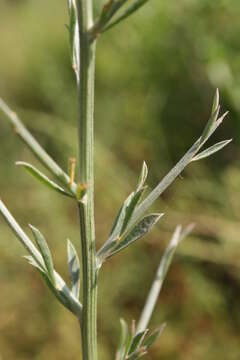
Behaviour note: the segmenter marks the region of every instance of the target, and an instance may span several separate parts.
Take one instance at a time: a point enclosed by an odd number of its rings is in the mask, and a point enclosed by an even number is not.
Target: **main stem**
[[[83,360],[97,360],[97,284],[96,261],[95,238],[94,209],[94,152],[93,135],[94,125],[93,121],[94,109],[94,84],[95,62],[95,42],[90,40],[88,32],[92,25],[93,21],[93,15],[92,0],[77,0],[79,33],[79,57],[80,61],[78,87],[79,115],[79,158],[80,184],[86,187],[86,193],[83,199],[79,203],[80,230],[81,234],[82,256],[83,310],[81,322],[82,346]]]

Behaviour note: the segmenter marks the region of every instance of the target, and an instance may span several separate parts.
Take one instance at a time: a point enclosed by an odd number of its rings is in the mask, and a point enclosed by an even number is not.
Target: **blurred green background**
[[[228,118],[211,141],[234,137],[233,143],[220,153],[206,160],[189,166],[178,180],[164,194],[154,208],[166,214],[152,234],[105,264],[100,277],[99,311],[98,315],[100,360],[113,359],[119,332],[119,317],[129,320],[138,318],[161,255],[174,228],[179,223],[197,222],[192,235],[181,244],[160,297],[151,327],[166,321],[168,325],[161,339],[148,355],[148,359],[179,360],[236,360],[240,358],[239,334],[240,330],[240,237],[240,165],[240,5],[239,0],[152,0],[132,18],[102,36],[98,44],[96,84],[96,218],[98,246],[105,240],[116,212],[122,202],[134,187],[144,158],[150,167],[149,185],[153,187],[184,153],[199,135],[208,117],[212,98],[216,87],[220,87],[222,111],[231,110]],[[66,0],[0,0],[0,94],[17,112],[50,154],[66,169],[69,157],[77,154],[76,118],[77,110],[75,82],[69,59],[68,34],[64,25],[68,22]],[[0,359],[37,360],[49,359],[70,360],[80,359],[79,325],[56,301],[41,282],[38,274],[19,256],[25,254],[24,250],[1,219],[0,264]],[[77,212],[73,203],[49,192],[13,164],[17,160],[24,160],[38,165],[24,145],[14,136],[5,118],[0,115],[0,195],[27,232],[27,224],[32,223],[44,233],[52,249],[57,270],[67,279],[66,237],[69,237],[79,248]],[[95,1],[100,8],[102,1]]]

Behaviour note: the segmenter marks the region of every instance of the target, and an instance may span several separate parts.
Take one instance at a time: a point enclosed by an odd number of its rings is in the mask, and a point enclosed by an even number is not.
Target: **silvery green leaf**
[[[134,242],[142,237],[149,232],[152,228],[158,221],[163,215],[164,214],[151,214],[144,217],[129,233],[123,240],[119,242],[115,248],[112,251],[110,255],[111,256],[115,254],[124,249]]]
[[[117,214],[117,215],[115,219],[111,230],[110,235],[109,242],[111,238],[113,241],[120,233],[121,232],[122,224],[123,224],[126,213],[126,209],[129,204],[131,200],[134,195],[134,192],[132,192],[124,202]]]
[[[141,173],[139,179],[137,187],[137,189],[141,189],[144,185],[146,181],[148,173],[148,169],[145,161],[144,160],[142,167]]]
[[[201,141],[202,143],[208,138],[209,134],[214,127],[215,122],[217,121],[220,109],[219,100],[219,92],[217,88],[213,101],[211,115],[205,127],[201,137]]]
[[[128,351],[128,355],[129,355],[137,351],[141,346],[146,335],[148,331],[149,330],[145,330],[145,331],[140,332],[136,334],[133,338],[131,342],[130,347]]]
[[[45,175],[36,168],[30,164],[25,162],[16,162],[16,165],[21,166],[33,176],[37,179],[43,184],[52,190],[53,190],[59,193],[67,196],[71,197],[73,196],[57,184],[51,180]]]
[[[219,91],[217,87],[216,92],[213,100],[212,109],[212,114],[214,114],[214,112],[218,109],[219,105]]]
[[[158,340],[166,326],[165,322],[163,325],[162,325],[151,333],[144,341],[143,344],[143,346],[145,346],[147,350]]]
[[[203,151],[196,155],[192,160],[193,161],[197,161],[208,157],[217,152],[223,148],[227,145],[233,140],[231,139],[227,140],[225,140],[217,143]]]
[[[120,236],[123,234],[130,220],[136,207],[140,200],[145,189],[145,187],[142,187],[134,193],[133,194],[130,199],[130,201],[128,201],[125,207],[125,215],[122,224],[121,229],[119,235]]]
[[[128,326],[125,320],[124,319],[120,319],[120,339],[116,355],[116,360],[125,360],[125,358],[127,351],[129,345],[130,337]]]
[[[75,248],[71,242],[72,241],[68,240],[68,263],[69,271],[71,279],[72,285],[72,292],[77,299],[79,298],[80,288],[80,265],[78,255]]]
[[[31,225],[28,226],[31,228],[31,229],[35,239],[40,252],[43,258],[47,273],[49,277],[49,279],[55,286],[56,282],[54,273],[54,269],[53,262],[50,250],[44,237],[39,230]]]
[[[46,270],[38,264],[32,256],[28,255],[27,256],[23,256],[23,258],[27,260],[28,263],[41,272],[46,273]]]

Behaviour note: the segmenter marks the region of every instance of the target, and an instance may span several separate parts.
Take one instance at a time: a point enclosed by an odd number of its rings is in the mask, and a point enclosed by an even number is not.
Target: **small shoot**
[[[46,268],[46,272],[49,278],[49,279],[54,286],[56,286],[56,281],[54,273],[54,269],[52,257],[50,250],[46,241],[44,237],[39,230],[31,225],[29,225],[30,229],[31,229],[35,239],[37,245],[44,261],[45,266]]]
[[[32,165],[28,163],[20,161],[19,161],[15,163],[17,166],[21,166],[30,174],[44,185],[50,189],[61,194],[69,197],[73,197],[73,195],[51,180],[44,174]]]
[[[78,299],[79,299],[80,289],[80,264],[78,256],[76,250],[74,246],[71,242],[72,241],[68,240],[67,248],[68,252],[68,264],[69,272],[71,280],[72,286],[72,292],[74,296]]]
[[[105,259],[107,254],[109,255],[111,251],[115,247],[123,241],[126,237],[130,230],[132,230],[133,226],[129,229],[129,224],[134,214],[134,212],[141,199],[146,188],[145,182],[146,182],[148,171],[147,166],[145,162],[143,162],[142,168],[138,182],[136,190],[130,194],[121,207],[115,219],[108,239],[101,249],[98,251],[99,258]]]
[[[138,221],[142,218],[146,212],[159,197],[174,181],[182,172],[192,161],[197,155],[202,147],[205,143],[221,124],[225,118],[228,112],[226,112],[216,120],[216,108],[218,104],[219,100],[218,90],[213,101],[212,112],[215,108],[215,113],[211,115],[210,119],[204,129],[202,135],[191,147],[186,153],[170,171],[158,184],[136,208],[134,212],[131,220],[129,226]]]
[[[165,324],[159,327],[155,330],[148,336],[148,329],[137,333],[135,332],[133,333],[129,331],[127,323],[121,319],[121,328],[119,345],[117,351],[115,358],[117,360],[135,360],[139,359],[143,356],[146,355],[150,347],[158,340],[162,333],[165,327]]]

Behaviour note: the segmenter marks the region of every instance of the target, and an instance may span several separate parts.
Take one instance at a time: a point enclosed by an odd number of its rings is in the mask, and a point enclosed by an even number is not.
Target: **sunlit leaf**
[[[73,196],[57,184],[51,180],[45,175],[36,168],[30,164],[25,162],[16,162],[16,165],[21,166],[33,176],[43,184],[52,190],[53,190],[63,195],[65,195],[71,197]]]

